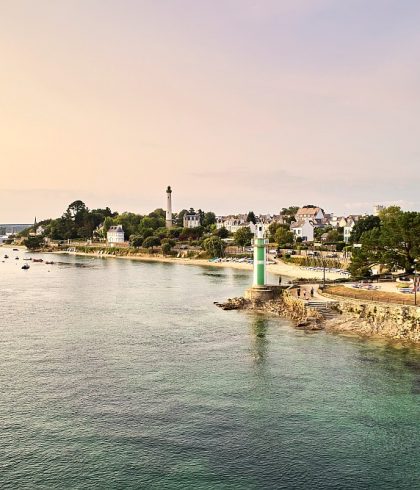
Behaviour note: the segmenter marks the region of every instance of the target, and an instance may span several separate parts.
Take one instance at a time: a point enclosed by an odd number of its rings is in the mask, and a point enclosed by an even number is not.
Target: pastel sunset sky
[[[277,213],[283,206],[313,203],[340,214],[370,211],[374,203],[399,203],[406,209],[420,209],[420,4],[418,0],[113,0],[1,0],[0,5],[0,222],[23,222],[59,216],[74,199],[82,199],[91,208],[108,206],[119,211],[145,212],[165,205],[165,186],[172,185],[175,210],[192,207],[224,213],[249,211]]]

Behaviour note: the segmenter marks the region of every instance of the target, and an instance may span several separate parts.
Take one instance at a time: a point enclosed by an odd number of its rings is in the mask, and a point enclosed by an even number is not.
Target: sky
[[[0,222],[31,222],[61,215],[69,203],[80,198],[91,208],[110,206],[114,210],[144,213],[165,205],[165,188],[172,185],[174,210],[193,207],[223,214],[241,212],[278,213],[282,206],[316,204],[337,214],[371,212],[373,204],[397,204],[406,209],[420,210],[420,2],[416,0],[124,0],[2,0],[0,6]]]

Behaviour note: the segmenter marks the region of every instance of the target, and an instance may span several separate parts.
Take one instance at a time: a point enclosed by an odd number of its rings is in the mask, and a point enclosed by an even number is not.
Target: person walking
[[[313,299],[314,296],[314,288],[312,287],[310,291],[310,294]]]
[[[299,287],[297,290],[297,296],[299,299],[301,292],[300,288]]]

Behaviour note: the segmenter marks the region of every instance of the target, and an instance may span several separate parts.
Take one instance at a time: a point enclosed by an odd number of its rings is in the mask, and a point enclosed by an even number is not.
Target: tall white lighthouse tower
[[[170,228],[173,226],[172,215],[172,200],[171,198],[172,190],[170,186],[168,186],[166,191],[167,197],[166,216],[166,228]]]

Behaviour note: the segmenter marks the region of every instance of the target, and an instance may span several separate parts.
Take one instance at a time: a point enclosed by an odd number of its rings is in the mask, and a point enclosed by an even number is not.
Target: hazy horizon
[[[338,214],[371,212],[374,204],[399,204],[405,209],[420,210],[419,118],[420,94],[420,3],[413,0],[349,0],[345,2],[334,0],[226,0],[218,4],[209,0],[81,1],[66,2],[15,0],[0,4],[0,52],[2,59],[0,141],[0,222],[27,222],[60,216],[70,202],[80,198],[91,208],[110,206],[114,210],[144,213],[165,205],[165,186],[173,186],[174,210],[192,207],[223,214],[240,212],[277,213],[282,207],[312,203]]]

